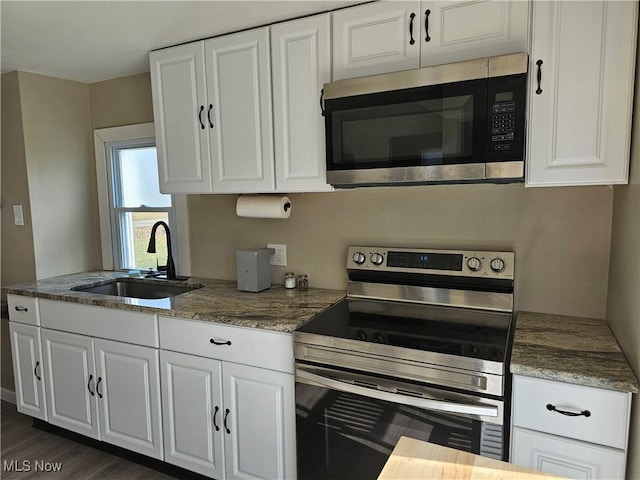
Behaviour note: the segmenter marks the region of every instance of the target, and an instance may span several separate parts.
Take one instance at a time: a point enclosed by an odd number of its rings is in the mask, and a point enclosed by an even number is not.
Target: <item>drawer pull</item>
[[[547,404],[546,406],[547,410],[552,411],[554,411],[563,415],[574,417],[579,416],[591,417],[591,412],[588,410],[582,410],[584,411],[578,413],[561,410],[557,408],[553,405],[551,404]]]
[[[231,346],[232,344],[232,342],[230,340],[226,341],[217,341],[212,338],[211,337],[210,342],[211,344],[218,345],[227,345]]]
[[[227,425],[227,419],[230,412],[229,408],[225,410],[224,421],[224,427],[227,434],[230,434],[231,432]]]
[[[23,306],[15,306],[15,310],[21,312],[27,312],[28,310],[28,308]]]
[[[99,398],[103,398],[103,396],[101,392],[99,390],[100,383],[103,381],[102,377],[98,377],[98,381],[96,385],[96,390],[95,388],[97,395],[98,393]]]
[[[93,379],[93,376],[94,375],[90,374],[87,385],[87,388],[91,396],[96,396],[95,395],[94,391],[91,390],[91,386],[90,386]]]
[[[216,417],[220,409],[219,406],[215,406],[215,410],[213,416],[213,426],[214,426],[216,431],[219,431],[220,429],[221,428],[217,425],[216,418]]]
[[[415,15],[415,13],[411,13],[410,18],[409,30],[410,32],[410,40],[409,44],[412,45],[416,44],[415,43],[415,41],[413,37],[413,27]]]

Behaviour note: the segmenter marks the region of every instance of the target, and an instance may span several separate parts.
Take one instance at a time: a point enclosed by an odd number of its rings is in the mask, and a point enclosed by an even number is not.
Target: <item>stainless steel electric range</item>
[[[351,478],[376,478],[399,438],[403,435],[498,459],[507,459],[510,392],[508,365],[511,346],[515,253],[509,252],[444,250],[355,246],[349,248],[347,266],[349,280],[347,297],[302,326],[293,334],[295,347],[298,475],[300,479]]]

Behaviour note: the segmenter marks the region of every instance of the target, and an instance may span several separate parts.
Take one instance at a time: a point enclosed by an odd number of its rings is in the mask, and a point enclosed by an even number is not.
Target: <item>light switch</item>
[[[19,205],[13,205],[14,223],[14,225],[19,226],[24,226],[24,221],[22,205],[18,204]]]

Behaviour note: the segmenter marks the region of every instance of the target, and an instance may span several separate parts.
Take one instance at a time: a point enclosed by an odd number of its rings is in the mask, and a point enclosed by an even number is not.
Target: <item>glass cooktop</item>
[[[504,363],[509,341],[511,314],[459,308],[407,303],[347,298],[333,306],[298,329],[301,332],[425,351],[441,353]]]

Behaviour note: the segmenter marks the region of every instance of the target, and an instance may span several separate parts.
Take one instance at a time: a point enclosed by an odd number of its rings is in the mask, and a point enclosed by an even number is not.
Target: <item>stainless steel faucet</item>
[[[153,225],[147,251],[149,253],[156,253],[156,244],[155,237],[156,231],[159,226],[163,226],[166,234],[168,254],[167,255],[167,265],[164,267],[158,265],[158,271],[166,270],[167,274],[167,279],[172,280],[177,279],[176,274],[175,266],[172,255],[172,251],[170,231],[168,225],[163,221],[158,221]]]

